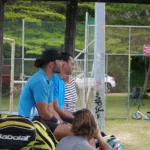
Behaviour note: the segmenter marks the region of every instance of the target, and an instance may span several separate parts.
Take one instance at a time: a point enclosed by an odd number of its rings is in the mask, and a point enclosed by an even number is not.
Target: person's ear
[[[49,62],[49,64],[48,64],[51,68],[54,67],[54,62]]]
[[[62,65],[64,68],[67,64],[67,62],[63,61]]]

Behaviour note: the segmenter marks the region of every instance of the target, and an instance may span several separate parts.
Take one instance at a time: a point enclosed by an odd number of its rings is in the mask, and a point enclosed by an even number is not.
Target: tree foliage
[[[7,37],[14,38],[16,41],[17,52],[21,50],[22,42],[22,24],[21,20],[24,19],[25,21],[25,51],[28,56],[31,54],[36,55],[40,54],[42,50],[48,47],[52,47],[59,48],[64,42],[65,25],[66,15],[66,2],[37,1],[27,0],[26,1],[22,0],[13,0],[12,4],[8,1],[5,8],[5,20],[6,26],[4,26],[4,36]],[[112,4],[106,4],[106,24],[116,25],[149,25],[150,19],[150,12],[149,14],[150,7],[149,5],[129,4],[116,4],[110,3]],[[115,29],[107,28],[106,33],[106,52],[111,53],[128,53],[128,28],[121,29],[117,28]],[[144,43],[148,43],[150,37],[148,33],[150,32],[146,29],[135,30],[137,31],[132,34],[132,45],[131,47],[132,53],[141,53],[142,47]],[[85,12],[89,12],[89,13],[93,18],[94,16],[95,3],[91,3],[86,2],[82,3],[78,3],[77,21],[85,21]],[[84,49],[84,39],[85,31],[84,22],[79,22],[81,23],[77,23],[76,44],[76,49]]]
[[[114,4],[107,4],[106,9],[106,20],[107,24],[111,24],[124,25],[149,25],[150,23],[150,6],[145,4]]]
[[[46,1],[48,2],[41,1],[41,2],[29,0],[23,1],[25,0],[14,0],[13,3],[8,2],[5,7],[5,11],[4,36],[7,37],[12,38],[16,40],[16,49],[17,53],[16,57],[21,57],[22,44],[23,24],[22,20],[25,20],[25,32],[24,30],[25,41],[24,45],[25,47],[25,51],[26,57],[30,57],[35,56],[41,54],[42,50],[49,47],[60,48],[60,46],[64,44],[65,25],[66,15],[66,2],[52,2]],[[85,48],[84,47],[84,23],[85,22],[77,23],[77,25],[76,48],[81,49]],[[94,7],[93,3],[80,3],[79,6],[77,18],[80,21],[85,19],[85,12],[88,11],[93,12],[94,8]],[[8,52],[8,42],[5,46],[4,56],[6,57],[10,57]]]
[[[54,47],[59,49],[64,43],[65,26],[66,16],[66,2],[39,1],[33,0],[13,0],[12,2],[8,1],[5,6],[4,27],[4,36],[10,38],[15,39],[16,43],[16,57],[20,58],[22,55],[22,37],[24,31],[24,43],[25,57],[36,57],[41,53],[43,49]],[[106,6],[106,25],[126,25],[139,26],[143,25],[149,26],[150,22],[150,5],[138,4],[121,4],[108,3]],[[106,53],[121,54],[129,54],[129,28],[125,27],[121,28],[106,27]],[[91,2],[86,2],[82,3],[78,3],[77,20],[76,43],[76,49],[84,49],[85,29],[85,13],[88,12],[90,16],[94,18],[94,14],[95,4]],[[124,83],[120,80],[124,77],[127,77],[127,65],[126,57],[119,57],[113,58],[109,58],[109,64],[111,64],[107,73],[113,76],[119,69],[120,71],[116,76],[117,84],[121,86],[117,86],[118,90],[122,91],[127,88],[127,78],[126,78]],[[132,28],[131,31],[130,52],[133,54],[143,54],[143,44],[149,44],[150,38],[149,34],[150,30],[149,28]],[[4,57],[7,58],[11,56],[10,47],[10,43],[4,41]],[[94,39],[94,28],[90,27],[88,32],[93,33],[88,37],[89,43]],[[93,53],[94,46],[93,42],[89,47],[89,52]],[[23,18],[25,22],[24,25],[25,28],[23,32]],[[121,69],[123,65],[125,69]],[[91,21],[92,24],[95,21]]]

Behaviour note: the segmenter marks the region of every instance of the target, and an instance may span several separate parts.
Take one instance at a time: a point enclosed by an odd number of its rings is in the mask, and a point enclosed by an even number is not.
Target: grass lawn
[[[149,140],[150,132],[150,121],[142,119],[140,120],[133,120],[131,116],[132,116],[132,114],[136,112],[138,105],[135,106],[135,105],[130,104],[128,115],[129,113],[128,120],[127,118],[127,108],[126,104],[127,100],[127,94],[108,94],[105,99],[106,105],[106,113],[105,126],[105,130],[106,134],[110,135],[112,134],[121,139],[124,146],[124,150],[139,150],[137,149],[144,150],[150,150],[150,144]],[[147,112],[145,111],[150,111],[150,99],[144,99],[144,101],[145,105],[141,105],[140,110],[143,113]],[[92,97],[90,98],[88,106],[90,110],[93,110],[93,99]],[[78,107],[81,108],[81,102],[78,102]]]
[[[150,148],[149,136],[150,134],[150,128],[149,126],[150,122],[146,120],[131,120],[133,119],[127,120],[120,119],[116,119],[114,120],[106,120],[105,123],[106,127],[105,129],[107,134],[112,134],[121,139],[124,146],[124,150],[139,150],[137,149],[144,150],[149,150]]]
[[[140,120],[134,120],[131,118],[132,114],[136,112],[138,106],[130,105],[129,114],[129,118],[127,119],[112,119],[106,119],[105,122],[105,130],[107,134],[113,134],[117,137],[121,139],[124,146],[124,150],[138,150],[136,149],[145,150],[149,150],[150,148],[149,136],[150,134],[150,126],[149,128],[150,121],[142,119]],[[116,116],[120,117],[126,114],[126,101],[127,97],[125,96],[121,96],[117,95],[119,96],[109,96],[108,99],[108,104],[106,108],[107,115],[111,113],[112,116]],[[150,111],[150,100],[146,99],[147,100],[144,100],[145,105],[141,105],[140,110],[143,113],[147,111]]]
[[[10,102],[9,98],[10,100],[9,95],[4,95],[3,97],[2,95],[1,105],[0,106],[1,110],[6,111],[10,110],[9,109],[9,104]],[[15,95],[14,98],[13,102],[14,100],[13,107],[13,111],[17,111],[18,107],[18,103],[19,95]]]
[[[138,105],[134,106],[135,105],[130,105],[129,113],[129,117],[127,120],[127,110],[126,106],[127,96],[126,94],[108,94],[105,98],[106,106],[106,110],[105,129],[105,133],[109,135],[112,134],[121,139],[124,146],[124,150],[139,150],[137,149],[144,150],[150,150],[150,143],[149,139],[150,135],[150,121],[144,120],[145,119],[137,120],[133,120],[131,117],[134,112],[136,112],[137,108]],[[1,106],[1,110],[9,110],[9,96],[3,96],[2,99]],[[150,111],[150,99],[144,99],[144,101],[145,105],[141,105],[140,110],[143,113],[147,112],[145,111]],[[92,93],[90,99],[88,103],[88,107],[92,112],[93,108],[93,96]],[[15,95],[14,104],[14,111],[17,111],[18,103],[18,95]],[[79,100],[76,107],[80,108],[82,107],[80,98],[79,96]]]

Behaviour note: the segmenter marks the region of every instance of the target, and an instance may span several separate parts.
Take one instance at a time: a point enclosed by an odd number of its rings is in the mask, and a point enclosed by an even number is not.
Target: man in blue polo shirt
[[[23,116],[30,117],[30,113],[32,108],[35,107],[37,108],[39,116],[45,121],[58,140],[59,140],[65,136],[68,135],[72,134],[70,130],[70,125],[64,124],[59,124],[59,122],[63,122],[62,121],[57,112],[54,110],[53,105],[53,84],[50,79],[54,73],[59,73],[62,66],[62,63],[61,56],[55,49],[51,50],[44,51],[40,58],[35,60],[34,66],[38,68],[40,68],[39,69],[26,83],[20,96],[18,108],[18,114]]]
[[[54,103],[53,101],[55,111],[57,112],[62,119],[63,120],[71,123],[74,117],[70,112],[65,109],[64,108],[65,89],[65,84],[64,80],[63,80],[66,75],[71,75],[74,68],[74,62],[73,58],[69,53],[65,52],[64,51],[61,55],[61,57],[63,61],[62,67],[60,73],[55,73],[52,77],[51,79],[54,85],[54,89],[53,93]]]
[[[40,69],[29,79],[24,88],[20,96],[20,99],[18,109],[19,115],[23,115],[27,117],[30,117],[30,112],[33,106],[36,106],[36,102],[38,108],[38,103],[44,102],[51,103],[53,102],[53,92],[52,94],[53,88],[53,84],[50,80],[50,79],[54,72],[55,73],[59,73],[62,65],[62,60],[58,60],[61,59],[60,55],[57,51],[53,50],[48,50],[44,52],[41,58],[42,59],[36,59],[34,66]],[[44,118],[46,119],[46,117],[44,114]],[[50,89],[49,91],[46,89]],[[41,113],[43,113],[42,110]],[[39,110],[41,110],[40,108]]]

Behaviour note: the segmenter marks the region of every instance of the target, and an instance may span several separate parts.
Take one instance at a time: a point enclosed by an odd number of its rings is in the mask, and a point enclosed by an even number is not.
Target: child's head
[[[72,125],[72,131],[75,135],[90,136],[94,134],[97,130],[97,124],[92,113],[87,109],[83,109],[78,111],[75,113],[75,115]]]

